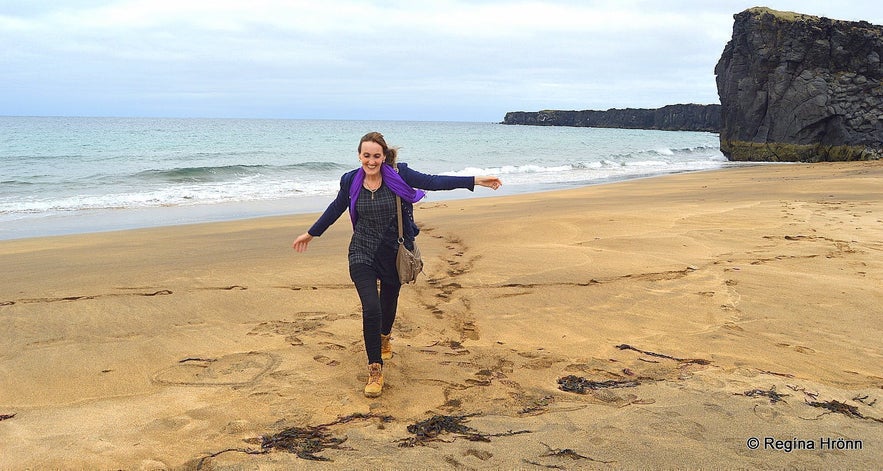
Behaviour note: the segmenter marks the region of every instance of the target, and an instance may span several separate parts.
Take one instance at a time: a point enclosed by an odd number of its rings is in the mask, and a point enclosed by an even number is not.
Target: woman
[[[304,252],[312,239],[322,235],[348,208],[354,231],[349,248],[349,272],[362,304],[364,342],[368,360],[369,379],[363,394],[369,397],[380,397],[383,384],[382,368],[383,360],[392,358],[390,334],[395,319],[398,299],[401,286],[396,269],[396,257],[398,245],[398,230],[396,204],[396,195],[401,196],[405,246],[413,250],[414,239],[419,231],[413,220],[413,203],[418,201],[426,194],[421,190],[449,190],[459,188],[473,190],[475,185],[498,189],[502,184],[499,178],[490,176],[460,177],[423,174],[413,170],[403,163],[396,163],[397,148],[389,148],[381,133],[371,132],[361,138],[358,149],[361,167],[342,175],[338,195],[312,227],[294,241],[293,248],[300,253]]]

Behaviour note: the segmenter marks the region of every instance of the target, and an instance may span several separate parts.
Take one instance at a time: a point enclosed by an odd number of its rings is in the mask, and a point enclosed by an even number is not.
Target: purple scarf
[[[404,200],[410,203],[414,203],[425,197],[425,192],[421,190],[413,188],[405,182],[395,169],[390,165],[385,163],[381,165],[381,174],[384,182],[390,189],[395,194],[399,196]],[[350,202],[349,211],[352,223],[354,228],[358,217],[356,211],[356,203],[359,195],[366,175],[363,168],[359,168],[356,173],[349,189]]]

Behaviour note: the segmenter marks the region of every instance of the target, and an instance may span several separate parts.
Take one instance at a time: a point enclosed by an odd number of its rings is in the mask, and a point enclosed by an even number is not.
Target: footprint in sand
[[[313,359],[318,362],[324,364],[328,366],[335,366],[339,365],[339,361],[330,358],[324,355],[317,355],[313,357]]]
[[[152,379],[155,383],[170,385],[205,386],[239,386],[253,383],[265,374],[275,368],[277,361],[275,357],[267,353],[256,352],[230,354],[217,358],[203,358],[195,357],[182,359],[177,364],[161,370],[153,375]]]
[[[329,342],[319,342],[319,345],[321,345],[323,349],[329,350],[333,350],[338,351],[347,349],[346,348],[346,347],[342,345]]]
[[[725,322],[721,327],[728,330],[740,332],[744,331],[745,330],[734,322]]]
[[[800,353],[807,354],[813,354],[817,352],[813,349],[808,347],[796,345],[792,345],[787,343],[779,343],[775,345],[779,346],[777,347],[789,348],[794,350]]]

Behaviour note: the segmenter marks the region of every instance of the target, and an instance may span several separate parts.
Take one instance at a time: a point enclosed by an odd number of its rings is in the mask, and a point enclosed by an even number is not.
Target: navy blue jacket
[[[474,190],[474,176],[461,177],[424,174],[409,168],[406,163],[397,163],[398,173],[407,184],[414,188],[426,190],[442,190],[463,189]],[[341,177],[339,193],[320,217],[307,232],[314,237],[321,236],[349,207],[349,190],[358,168],[346,173]],[[413,205],[406,201],[402,200],[404,235],[405,241],[413,241],[419,232],[413,217]]]

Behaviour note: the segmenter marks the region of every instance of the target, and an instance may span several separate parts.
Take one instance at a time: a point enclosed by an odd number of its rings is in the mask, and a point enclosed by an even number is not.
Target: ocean
[[[720,152],[718,134],[701,132],[518,126],[478,122],[445,122],[223,119],[93,118],[73,117],[0,117],[0,239],[8,239],[204,222],[322,211],[336,194],[341,174],[358,166],[357,153],[358,139],[368,131],[381,131],[390,145],[400,147],[399,160],[424,173],[455,175],[491,174],[500,176],[505,185],[497,192],[479,187],[474,191],[430,192],[427,201],[536,192],[672,173],[713,169],[731,165]]]

